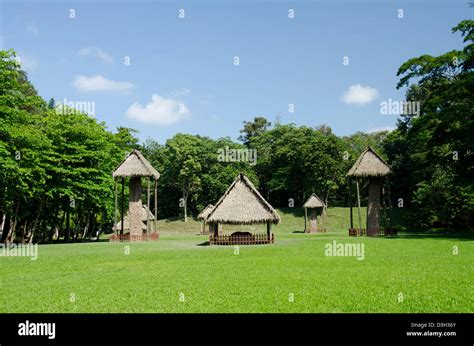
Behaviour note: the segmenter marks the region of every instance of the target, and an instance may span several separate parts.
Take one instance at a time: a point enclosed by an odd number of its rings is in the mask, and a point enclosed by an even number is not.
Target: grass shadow
[[[209,246],[210,244],[210,242],[208,241],[203,242],[196,245],[198,246]]]
[[[432,239],[447,240],[470,241],[474,241],[474,233],[444,233],[422,232],[400,232],[397,236],[387,237],[383,238],[390,239]]]

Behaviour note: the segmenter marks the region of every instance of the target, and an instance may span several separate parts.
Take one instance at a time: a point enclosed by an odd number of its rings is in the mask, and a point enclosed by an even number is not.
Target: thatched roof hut
[[[113,177],[152,177],[157,181],[160,177],[159,173],[138,150],[134,149],[122,162],[113,172]]]
[[[304,204],[303,207],[305,210],[305,232],[310,233],[314,232],[318,232],[317,216],[321,214],[325,205],[317,195],[313,193]],[[308,216],[307,209],[310,209],[310,228],[307,227],[307,222]]]
[[[264,223],[268,222],[277,225],[280,221],[280,217],[273,207],[264,199],[251,182],[243,173],[240,173],[224,194],[219,200],[207,217],[206,222],[211,223],[234,224],[251,224]]]
[[[121,215],[122,219],[121,226],[121,234],[123,234],[123,227],[125,222],[123,220],[125,212],[124,209],[124,189],[125,179],[129,177],[129,209],[128,214],[130,227],[130,239],[142,239],[142,221],[147,221],[147,233],[148,231],[148,221],[157,219],[156,210],[157,212],[157,182],[160,177],[158,172],[143,156],[139,151],[135,149],[130,153],[120,165],[114,170],[113,175],[115,183],[115,225],[117,216],[117,180],[121,178],[122,184],[122,196]],[[155,200],[155,215],[150,218],[150,178],[154,180]],[[142,177],[146,177],[148,182],[147,197],[147,205],[145,211],[142,205]],[[156,223],[154,223],[155,228],[154,230],[156,233]]]
[[[379,234],[380,224],[380,198],[383,178],[392,173],[388,164],[369,146],[359,157],[347,174],[347,176],[356,179],[358,205],[359,221],[359,231],[362,231],[361,220],[360,202],[359,183],[358,179],[368,179],[369,188],[367,215],[367,235],[375,235]],[[352,203],[351,206],[351,233],[354,229],[353,228]]]
[[[200,234],[209,234],[211,230],[212,226],[210,223],[209,226],[206,230],[206,219],[214,207],[212,204],[209,204],[198,214],[197,219],[203,222],[201,224]]]
[[[214,207],[212,204],[209,204],[198,214],[197,219],[200,220],[205,220],[208,216]]]
[[[130,226],[129,217],[127,216],[125,216],[123,220],[123,229],[124,231],[128,231],[130,230]],[[121,227],[122,221],[118,221],[120,222],[117,222],[114,228],[114,230],[121,230]],[[141,223],[141,227],[142,231],[146,231],[147,230],[147,226],[142,222]]]
[[[359,157],[354,164],[347,174],[347,176],[352,177],[366,178],[367,177],[383,177],[387,175],[391,172],[390,168],[386,162],[369,146]]]
[[[323,208],[324,206],[324,204],[317,195],[313,193],[305,203],[303,206],[305,208],[311,209],[312,208]]]
[[[153,221],[155,219],[153,213],[148,209],[149,208],[145,205],[142,206],[141,216],[141,220],[145,222],[149,221]]]

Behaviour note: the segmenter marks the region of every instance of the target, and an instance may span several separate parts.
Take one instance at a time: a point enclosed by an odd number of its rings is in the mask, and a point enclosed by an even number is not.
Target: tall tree
[[[241,135],[239,136],[239,140],[243,142],[245,145],[249,145],[252,139],[260,135],[266,131],[270,128],[271,124],[266,118],[262,117],[255,117],[253,121],[249,122],[245,121],[243,122],[244,128],[240,131]]]

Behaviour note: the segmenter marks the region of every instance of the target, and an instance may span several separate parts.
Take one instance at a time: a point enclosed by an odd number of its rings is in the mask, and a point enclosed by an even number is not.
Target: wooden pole
[[[359,230],[361,230],[361,212],[360,199],[359,182],[360,181],[356,180],[357,194],[358,208]]]
[[[121,210],[121,222],[120,241],[124,240],[123,239],[124,223],[124,207],[125,193],[124,189],[125,183],[125,177],[122,177],[122,191]]]
[[[154,216],[155,220],[154,221],[154,231],[156,234],[157,230],[157,179],[155,179],[154,194],[154,207],[155,205]]]
[[[307,209],[305,206],[304,210],[305,208],[305,223],[304,232],[308,231],[307,230]]]
[[[147,223],[147,240],[149,240],[150,226],[150,219],[149,215],[150,211],[150,179],[151,178],[147,177],[147,211],[146,215],[147,219],[146,221]]]
[[[271,222],[269,221],[267,221],[267,234],[268,240],[270,243],[271,239]]]
[[[118,204],[117,187],[117,180],[118,179],[114,178],[114,226],[115,234],[119,233],[118,232],[116,225],[117,225],[117,208]]]
[[[350,213],[350,228],[353,229],[353,211],[352,194],[352,179],[349,178],[349,195]]]

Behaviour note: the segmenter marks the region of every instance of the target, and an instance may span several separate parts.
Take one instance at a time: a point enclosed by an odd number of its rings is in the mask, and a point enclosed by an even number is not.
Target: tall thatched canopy
[[[138,150],[134,149],[123,162],[114,170],[113,175],[114,178],[119,177],[152,177],[157,181],[160,177],[159,173]]]
[[[205,220],[207,218],[214,207],[212,204],[209,204],[203,209],[201,213],[198,214],[197,219],[200,220]]]
[[[245,224],[268,223],[278,224],[281,218],[271,205],[264,199],[251,182],[243,173],[240,173],[224,194],[219,200],[206,219],[206,223],[239,224]]]
[[[113,175],[115,182],[115,225],[117,217],[117,180],[121,178],[122,184],[122,200],[121,213],[122,221],[120,222],[121,228],[121,234],[123,234],[124,228],[124,189],[125,179],[129,177],[129,209],[128,214],[131,239],[142,239],[142,221],[147,221],[147,236],[148,238],[149,220],[156,220],[157,216],[157,182],[160,177],[158,172],[138,150],[133,150],[118,167],[114,170]],[[150,218],[150,178],[154,179],[155,199],[155,215]],[[142,205],[142,177],[146,177],[148,182],[147,197],[147,205],[145,211]],[[156,233],[156,221],[154,225]]]
[[[370,177],[382,177],[388,175],[391,171],[387,163],[369,146],[359,157],[354,164],[347,174],[347,176],[352,177],[357,177],[361,178]]]
[[[313,193],[308,199],[303,206],[305,208],[311,209],[312,208],[323,208],[324,206],[324,204],[317,195]]]
[[[391,173],[389,165],[369,146],[359,157],[347,174],[348,177],[356,178],[358,209],[359,229],[362,229],[360,200],[359,185],[358,179],[368,179],[368,188],[369,192],[368,197],[367,220],[367,235],[374,235],[379,234],[380,224],[380,198],[383,178]],[[351,218],[351,229],[353,229],[353,224],[352,203],[350,212]]]

